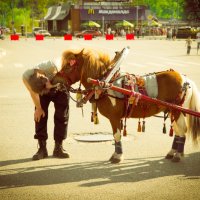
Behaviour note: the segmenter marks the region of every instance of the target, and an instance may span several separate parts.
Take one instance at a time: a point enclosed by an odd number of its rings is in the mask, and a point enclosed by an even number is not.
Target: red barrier
[[[71,34],[68,34],[64,35],[64,40],[72,40],[72,35]]]
[[[92,40],[92,35],[90,34],[85,34],[84,37],[85,40]]]
[[[134,40],[134,34],[126,34],[126,40]]]
[[[39,34],[35,36],[36,40],[44,40],[44,36],[43,35],[39,35]]]
[[[113,40],[114,37],[113,34],[106,34],[106,40]]]
[[[13,35],[10,35],[10,39],[13,40],[19,40],[19,35],[15,35],[17,34]]]

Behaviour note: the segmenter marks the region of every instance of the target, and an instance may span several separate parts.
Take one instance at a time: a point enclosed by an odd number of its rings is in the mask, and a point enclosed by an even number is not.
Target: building
[[[70,13],[71,5],[68,3],[63,3],[65,4],[50,7],[44,19],[47,23],[47,29],[51,32],[59,32],[64,31],[69,29],[70,19]]]
[[[83,0],[78,2],[80,3],[75,5],[71,3],[63,3],[65,4],[50,7],[44,19],[47,23],[48,30],[52,33],[53,32],[63,32],[74,33],[82,29],[81,24],[87,21],[92,20],[96,22],[101,25],[101,31],[105,31],[109,27],[114,27],[115,23],[121,20],[126,20],[139,26],[141,25],[141,22],[146,20],[149,14],[149,10],[145,6],[141,6],[133,7],[128,4],[128,0],[103,0],[105,1],[97,0]]]

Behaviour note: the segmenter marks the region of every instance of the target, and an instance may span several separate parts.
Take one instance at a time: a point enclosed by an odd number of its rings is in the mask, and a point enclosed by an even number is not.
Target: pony
[[[89,49],[84,49],[80,50],[67,50],[62,53],[62,68],[60,72],[58,72],[54,79],[54,83],[61,81],[69,88],[73,84],[80,81],[80,85],[84,85],[85,91],[90,91],[94,89],[93,85],[87,81],[90,78],[102,80],[110,70],[110,65],[117,57],[119,54],[118,52],[113,60],[105,53]],[[132,107],[128,117],[131,118],[139,118],[143,119],[147,117],[151,117],[161,112],[168,113],[171,119],[171,126],[175,133],[171,149],[167,154],[165,158],[170,159],[174,162],[180,162],[182,155],[183,157],[186,134],[192,137],[194,144],[198,144],[200,136],[200,118],[182,113],[182,112],[170,109],[164,106],[161,106],[157,104],[137,99],[137,102]],[[191,109],[194,111],[200,112],[200,95],[196,85],[193,81],[173,70],[172,70],[153,73],[157,83],[157,99],[174,104],[181,105],[185,108]],[[110,159],[110,163],[118,163],[123,161],[123,152],[121,138],[123,127],[121,122],[127,112],[127,101],[125,101],[126,97],[119,98],[114,95],[109,95],[106,89],[100,95],[98,99],[91,98],[90,100],[95,107],[94,112],[98,111],[109,120],[112,128],[115,145],[115,149]],[[70,58],[76,59],[76,64],[72,67],[70,67],[69,62]],[[165,126],[162,130],[165,131]]]

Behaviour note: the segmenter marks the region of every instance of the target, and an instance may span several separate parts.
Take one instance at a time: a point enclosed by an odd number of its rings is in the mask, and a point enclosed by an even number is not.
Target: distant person
[[[107,30],[107,34],[110,35],[112,30],[111,31],[111,27],[110,26]]]
[[[172,28],[168,29],[168,39],[171,40],[172,38],[172,29],[170,29]]]
[[[173,40],[175,40],[177,36],[177,29],[175,27],[172,31],[172,36]]]
[[[196,36],[197,46],[197,55],[200,47],[200,46],[200,29]]]
[[[124,29],[122,28],[120,32],[120,33],[122,37],[126,35],[124,34],[126,34]]]
[[[187,51],[187,55],[190,55],[191,48],[192,42],[191,36],[189,36],[186,41]]]

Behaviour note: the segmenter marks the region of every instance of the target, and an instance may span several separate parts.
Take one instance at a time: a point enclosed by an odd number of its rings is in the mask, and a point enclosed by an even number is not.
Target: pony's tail
[[[187,115],[188,121],[188,132],[192,137],[192,139],[195,144],[198,144],[200,137],[200,118],[191,115]],[[192,111],[200,112],[200,94],[197,88],[197,87],[193,81],[190,81],[190,85],[192,92],[190,102],[189,109],[194,110]]]

